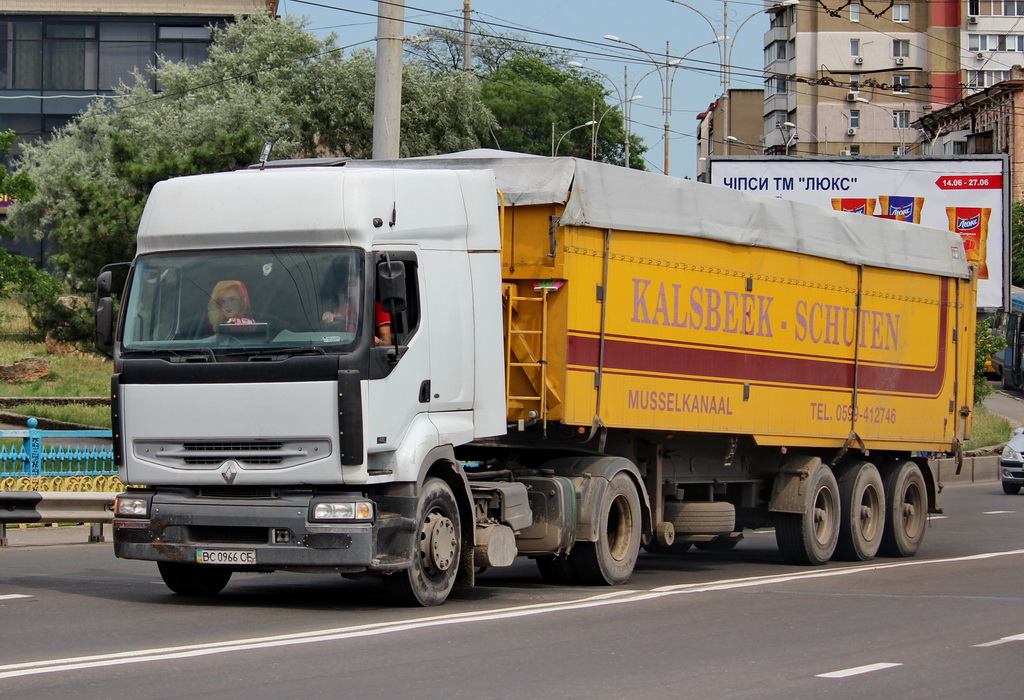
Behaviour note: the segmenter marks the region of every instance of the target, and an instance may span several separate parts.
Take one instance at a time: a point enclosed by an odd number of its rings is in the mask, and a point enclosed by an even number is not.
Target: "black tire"
[[[176,562],[158,562],[158,567],[161,577],[168,588],[176,594],[192,597],[210,597],[216,595],[225,587],[232,575],[232,570],[223,567],[212,565],[189,564]]]
[[[410,568],[405,570],[384,576],[384,584],[388,593],[397,604],[408,606],[420,606],[425,607],[443,604],[453,588],[461,560],[462,542],[459,511],[451,488],[440,479],[433,478],[426,480],[419,500],[418,517],[418,529]]]
[[[1002,489],[1004,494],[1011,495],[1015,495],[1020,493],[1021,489],[1021,485],[1007,482],[1002,482]]]
[[[789,563],[805,565],[821,565],[832,557],[838,540],[841,510],[839,500],[838,485],[832,470],[819,462],[806,482],[804,513],[775,513],[775,528],[777,544],[784,559]]]
[[[856,461],[844,465],[839,472],[838,480],[841,511],[840,529],[834,558],[849,561],[866,561],[872,559],[878,551],[882,540],[886,516],[885,498],[883,483],[877,468],[869,462]]]
[[[620,472],[613,476],[601,497],[598,513],[598,542],[581,541],[575,544],[566,561],[573,581],[583,585],[620,585],[628,581],[632,573],[638,556],[642,531],[642,521],[639,495],[631,478],[626,473]]]
[[[924,538],[928,522],[928,498],[925,480],[918,465],[909,461],[899,463],[887,470],[884,479],[884,491],[887,505],[884,531],[879,551],[880,555],[890,557],[911,557],[917,552]]]
[[[735,530],[735,507],[729,502],[666,501],[664,505],[664,519],[672,523],[677,534],[719,534],[730,533]]]
[[[724,552],[733,550],[744,536],[740,535],[736,537],[721,536],[712,541],[704,542],[697,542],[693,544],[697,549],[705,551]]]

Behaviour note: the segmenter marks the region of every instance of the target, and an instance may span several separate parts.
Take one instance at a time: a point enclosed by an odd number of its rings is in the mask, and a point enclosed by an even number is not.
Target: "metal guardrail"
[[[28,418],[27,429],[0,430],[0,439],[21,439],[21,446],[0,445],[0,487],[25,484],[33,488],[72,486],[82,487],[88,481],[97,484],[117,483],[113,477],[117,472],[113,460],[113,449],[111,445],[42,444],[44,439],[73,439],[77,438],[112,439],[111,430],[39,430],[37,418]],[[117,492],[106,491],[14,490],[0,490],[0,547],[7,545],[6,524],[59,523],[79,522],[92,524],[89,541],[103,541],[102,524],[113,520],[112,503]]]

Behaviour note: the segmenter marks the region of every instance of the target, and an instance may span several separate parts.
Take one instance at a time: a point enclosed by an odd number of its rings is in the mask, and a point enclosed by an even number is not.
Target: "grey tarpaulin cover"
[[[548,157],[481,149],[451,154],[389,161],[350,161],[346,167],[384,167],[460,169],[489,169],[495,173],[496,184],[508,205],[566,204],[560,224],[682,235],[784,250],[856,264],[966,278],[969,274],[961,239],[957,233],[857,214],[837,212],[808,204],[745,193],[718,186],[569,157]]]

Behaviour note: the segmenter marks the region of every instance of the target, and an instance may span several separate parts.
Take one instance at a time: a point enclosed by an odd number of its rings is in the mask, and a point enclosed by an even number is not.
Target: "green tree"
[[[986,372],[986,365],[992,356],[1006,347],[1006,339],[1001,335],[993,332],[991,328],[991,319],[984,319],[978,322],[976,330],[976,346],[974,384],[974,403],[979,406],[993,391],[987,381]]]
[[[1024,287],[1024,202],[1018,202],[1011,204],[1011,283],[1019,287]]]

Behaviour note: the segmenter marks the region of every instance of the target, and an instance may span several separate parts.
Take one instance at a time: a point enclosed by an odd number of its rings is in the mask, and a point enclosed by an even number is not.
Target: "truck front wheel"
[[[453,588],[461,557],[461,533],[459,512],[452,489],[443,480],[432,478],[426,481],[420,498],[418,525],[410,569],[384,576],[384,584],[389,594],[396,603],[409,606],[433,606],[443,604]]]
[[[597,541],[591,542],[587,541],[577,542],[566,560],[573,580],[584,585],[620,585],[629,580],[638,557],[642,527],[640,500],[635,484],[626,473],[618,472],[610,481],[602,496],[598,511]]]
[[[212,565],[208,566],[175,562],[166,562],[160,561],[157,566],[164,582],[171,591],[180,595],[195,597],[209,597],[218,594],[227,584],[232,574],[230,569]]]

